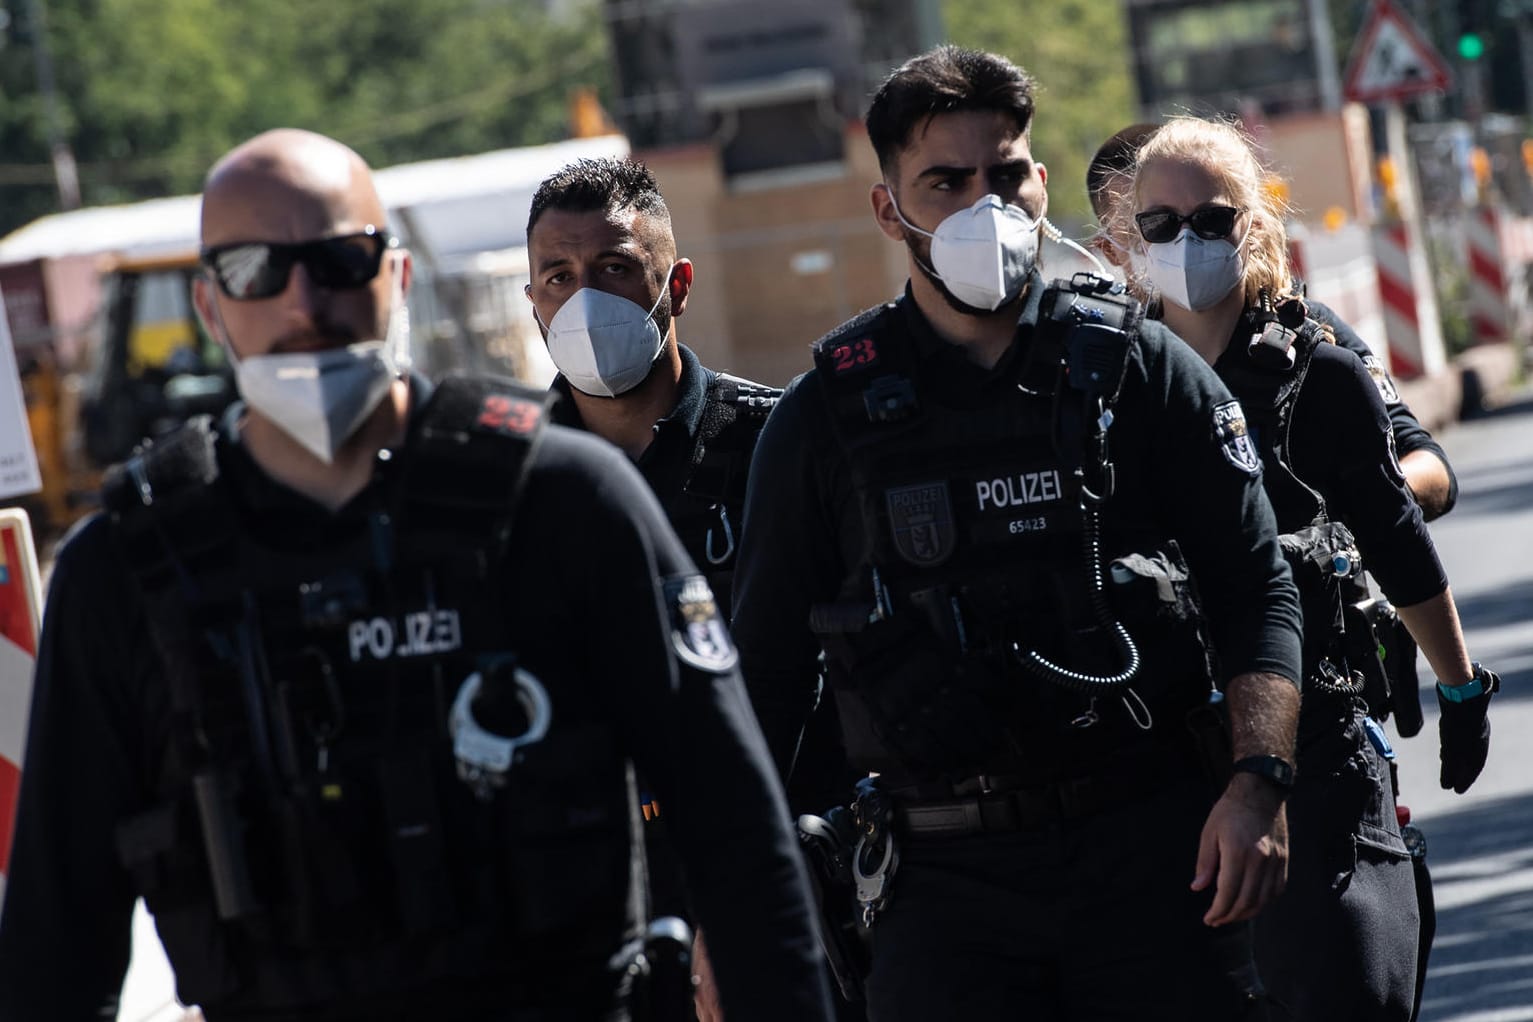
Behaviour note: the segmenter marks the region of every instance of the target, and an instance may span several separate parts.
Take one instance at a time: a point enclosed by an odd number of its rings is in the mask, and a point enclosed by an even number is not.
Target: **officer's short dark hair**
[[[583,158],[562,168],[541,182],[532,200],[527,229],[529,240],[535,225],[545,211],[552,209],[573,212],[632,210],[663,221],[669,228],[670,214],[652,172],[637,160],[604,158]]]
[[[867,130],[882,169],[886,174],[901,151],[907,147],[917,126],[932,115],[969,111],[997,111],[1011,115],[1022,133],[1029,132],[1034,109],[1034,79],[1021,68],[1000,55],[945,44],[913,58],[892,72],[875,93],[866,118]]]
[[[1104,220],[1112,197],[1107,188],[1116,181],[1126,182],[1132,175],[1139,149],[1160,125],[1152,123],[1136,123],[1123,128],[1108,139],[1100,146],[1089,164],[1086,177],[1086,185],[1093,209],[1099,220]]]

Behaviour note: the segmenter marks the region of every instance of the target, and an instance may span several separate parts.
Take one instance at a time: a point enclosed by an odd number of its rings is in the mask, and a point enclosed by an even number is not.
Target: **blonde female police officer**
[[[1178,117],[1154,132],[1138,149],[1130,187],[1117,190],[1109,228],[1130,254],[1129,280],[1145,298],[1160,297],[1165,322],[1228,383],[1241,406],[1220,427],[1245,437],[1251,472],[1262,477],[1291,557],[1305,610],[1303,704],[1300,720],[1297,781],[1289,804],[1293,852],[1288,891],[1257,922],[1258,967],[1273,997],[1300,1019],[1408,1019],[1417,982],[1416,883],[1395,816],[1385,742],[1354,683],[1341,624],[1341,584],[1367,564],[1417,640],[1439,680],[1442,786],[1462,792],[1472,784],[1487,757],[1490,729],[1485,713],[1497,677],[1468,658],[1447,581],[1395,456],[1390,421],[1374,384],[1358,358],[1336,346],[1290,286],[1282,216],[1249,142],[1230,124]]]

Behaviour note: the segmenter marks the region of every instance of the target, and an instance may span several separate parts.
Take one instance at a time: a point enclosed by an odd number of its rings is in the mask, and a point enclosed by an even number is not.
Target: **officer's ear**
[[[667,285],[669,291],[672,319],[680,317],[685,311],[693,280],[694,268],[690,259],[679,258],[672,268]]]
[[[870,196],[874,217],[881,231],[891,240],[903,243],[907,238],[905,229],[896,210],[896,204],[892,191],[886,183],[880,181],[871,188]]]
[[[408,295],[413,276],[413,259],[408,249],[399,249],[395,271],[400,277],[400,294]]]

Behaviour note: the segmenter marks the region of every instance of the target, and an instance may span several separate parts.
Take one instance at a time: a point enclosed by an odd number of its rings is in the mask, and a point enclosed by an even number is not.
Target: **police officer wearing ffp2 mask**
[[[185,1001],[200,1003],[209,1019],[620,1018],[643,913],[632,769],[641,767],[673,806],[700,916],[712,928],[726,1001],[738,1017],[819,1017],[823,1001],[800,869],[726,643],[701,657],[693,633],[723,635],[715,603],[630,465],[604,445],[545,422],[543,395],[488,377],[428,382],[401,372],[398,310],[410,262],[388,239],[387,220],[365,163],[347,147],[311,132],[279,131],[258,136],[219,161],[205,188],[199,311],[240,364],[245,399],[222,424],[196,421],[127,464],[106,488],[107,511],[76,532],[58,555],[43,635],[7,901],[0,922],[0,1020],[97,1016],[112,1009],[126,964],[133,897],[146,897]],[[705,863],[721,858],[750,863],[756,883],[743,893]],[[91,784],[77,785],[81,762],[97,766]],[[761,895],[748,923],[737,911]]]
[[[734,624],[748,686],[781,770],[813,697],[816,659],[823,649],[851,757],[880,778],[866,804],[900,852],[865,864],[881,894],[864,904],[873,932],[869,1014],[877,1019],[1002,1018],[1031,1010],[1084,1017],[1232,1017],[1245,1001],[1214,944],[1281,890],[1285,839],[1282,805],[1260,778],[1241,772],[1221,794],[1201,781],[1183,717],[1210,695],[1187,627],[1164,633],[1145,617],[1128,621],[1133,578],[1197,576],[1224,669],[1240,759],[1291,758],[1298,662],[1297,601],[1260,485],[1232,464],[1214,428],[1225,388],[1153,323],[1123,341],[1121,382],[1094,416],[1082,416],[1087,384],[1066,386],[1038,322],[1046,286],[1036,270],[1037,228],[1045,211],[1044,172],[1031,153],[1032,79],[992,54],[942,47],[896,69],[874,98],[867,124],[884,176],[871,196],[879,228],[908,251],[912,278],[902,299],[858,316],[816,344],[816,368],[790,385],[766,426],[756,455],[736,586]],[[1093,535],[1126,583],[1108,598],[1144,654],[1141,666],[1126,667],[1120,635],[1102,622],[1081,551]],[[1077,476],[1085,437],[1110,438],[1113,480]],[[1069,688],[1038,662],[1098,680],[1113,671],[1131,679],[1105,696]],[[1083,507],[1101,502],[1099,536]]]

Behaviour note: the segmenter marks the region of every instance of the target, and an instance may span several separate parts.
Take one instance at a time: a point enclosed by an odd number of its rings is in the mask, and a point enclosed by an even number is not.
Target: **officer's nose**
[[[323,317],[323,312],[331,297],[331,290],[315,283],[303,263],[295,263],[289,273],[287,284],[281,295],[287,314],[291,317],[300,317],[311,323]]]

